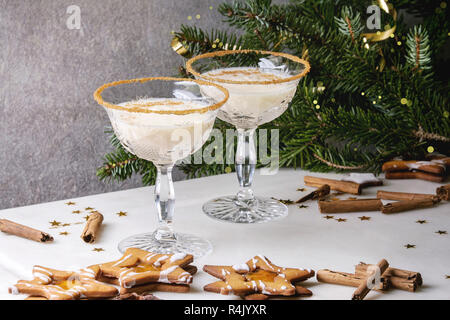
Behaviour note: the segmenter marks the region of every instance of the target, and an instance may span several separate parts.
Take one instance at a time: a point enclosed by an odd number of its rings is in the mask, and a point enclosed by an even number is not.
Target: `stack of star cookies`
[[[265,256],[258,255],[241,265],[225,266],[221,266],[205,265],[202,270],[221,280],[205,285],[204,290],[210,292],[219,293],[225,295],[233,294],[239,296],[247,300],[265,300],[271,297],[284,296],[311,296],[312,292],[298,284],[314,276],[314,271],[312,270],[279,267],[270,262]]]
[[[189,291],[193,276],[198,271],[195,266],[190,265],[193,261],[193,256],[186,254],[157,254],[134,248],[129,248],[119,260],[107,263],[96,265],[77,271],[62,271],[39,266],[35,266],[33,270],[33,280],[20,280],[8,290],[13,294],[28,294],[30,299],[66,300],[85,299],[107,299],[115,297],[128,297],[132,294],[141,294],[153,291],[161,291],[181,293]],[[148,295],[144,297],[147,301],[150,295]]]
[[[414,160],[406,161],[398,160],[385,162],[382,167],[382,170],[385,174],[386,179],[418,179],[435,182],[441,182],[445,180],[448,175],[450,168],[450,157],[433,155],[429,157],[428,161],[422,161]]]

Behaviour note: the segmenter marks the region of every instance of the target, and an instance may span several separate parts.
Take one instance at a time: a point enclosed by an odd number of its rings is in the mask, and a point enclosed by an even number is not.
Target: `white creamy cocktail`
[[[154,253],[173,254],[190,254],[200,257],[212,251],[212,245],[207,241],[194,235],[175,233],[172,228],[175,200],[175,195],[172,177],[172,171],[175,163],[197,151],[205,143],[209,136],[219,109],[228,100],[228,91],[222,87],[208,82],[190,79],[185,79],[162,77],[147,78],[119,81],[103,85],[95,92],[94,97],[99,104],[105,107],[115,133],[124,148],[139,158],[153,162],[156,168],[157,174],[155,185],[155,202],[158,215],[159,227],[153,232],[130,236],[119,243],[119,250],[123,253],[128,248],[140,248]],[[204,92],[209,92],[212,96],[205,95]]]
[[[284,53],[253,50],[233,50],[212,52],[197,56],[189,60],[186,65],[186,69],[198,79],[209,81],[219,84],[228,90],[230,96],[227,102],[219,112],[218,117],[223,120],[235,126],[238,130],[238,141],[235,166],[240,186],[240,189],[236,196],[227,196],[214,199],[206,203],[203,207],[204,212],[209,216],[216,219],[237,223],[254,223],[270,221],[284,217],[288,214],[287,207],[274,199],[261,197],[255,197],[251,188],[257,160],[254,138],[255,131],[258,126],[274,120],[286,111],[296,92],[300,79],[306,75],[310,69],[309,63],[297,57]],[[202,92],[210,96],[214,96],[207,88]]]
[[[189,113],[190,110],[199,109],[207,107],[206,102],[183,100],[175,98],[165,99],[147,98],[119,104],[120,106],[130,109],[137,107],[154,111],[187,111],[185,115],[149,113],[135,113],[124,111],[109,111],[112,125],[117,136],[127,150],[139,157],[160,165],[171,164],[190,155],[201,148],[209,137],[215,120],[215,113]]]
[[[229,91],[230,97],[226,104],[220,110],[218,116],[220,119],[230,123],[239,128],[248,129],[255,128],[260,125],[271,121],[277,118],[288,108],[288,104],[292,99],[296,91],[298,82],[282,82],[262,85],[256,84],[244,84],[222,83],[221,85]],[[275,69],[248,67],[237,67],[233,68],[228,68],[212,70],[201,75],[204,77],[209,77],[222,80],[234,80],[246,82],[277,81],[291,77],[289,73]]]

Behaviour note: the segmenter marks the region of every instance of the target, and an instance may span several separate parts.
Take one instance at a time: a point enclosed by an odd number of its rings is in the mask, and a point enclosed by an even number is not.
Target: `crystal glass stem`
[[[176,241],[176,237],[173,231],[172,225],[175,202],[175,193],[172,178],[172,173],[173,165],[157,165],[157,176],[155,186],[155,202],[158,214],[159,226],[155,232],[155,238],[159,241]]]
[[[238,142],[236,154],[236,170],[240,188],[239,192],[237,194],[237,201],[244,206],[251,206],[255,200],[254,194],[251,188],[257,160],[256,150],[254,141],[255,129],[238,129]]]

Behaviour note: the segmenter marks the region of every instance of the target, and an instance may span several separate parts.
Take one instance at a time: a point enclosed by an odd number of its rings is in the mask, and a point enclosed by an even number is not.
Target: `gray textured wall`
[[[99,182],[95,175],[96,168],[101,164],[101,157],[110,149],[104,129],[109,122],[103,109],[93,101],[92,94],[97,87],[106,82],[122,79],[154,75],[173,75],[184,60],[170,49],[171,30],[177,30],[182,23],[195,24],[204,28],[223,27],[222,19],[216,10],[220,1],[215,0],[0,0],[0,209],[80,196],[139,186],[141,180],[137,177],[120,185]],[[81,30],[68,30],[66,23],[69,16],[66,11],[71,4],[81,8]]]

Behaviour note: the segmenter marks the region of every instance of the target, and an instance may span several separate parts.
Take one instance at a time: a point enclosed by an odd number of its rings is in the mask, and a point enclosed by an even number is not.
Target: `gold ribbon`
[[[187,57],[189,53],[188,51],[183,45],[177,37],[175,37],[172,39],[171,46],[172,48],[175,52],[184,57]]]
[[[396,25],[393,26],[393,27],[387,30],[382,32],[378,31],[374,33],[367,33],[363,34],[363,38],[364,36],[368,41],[377,42],[385,40],[390,37],[394,33],[396,29]],[[392,16],[395,23],[397,20],[397,12],[393,7],[388,5],[385,0],[378,0],[378,6],[384,11]]]

